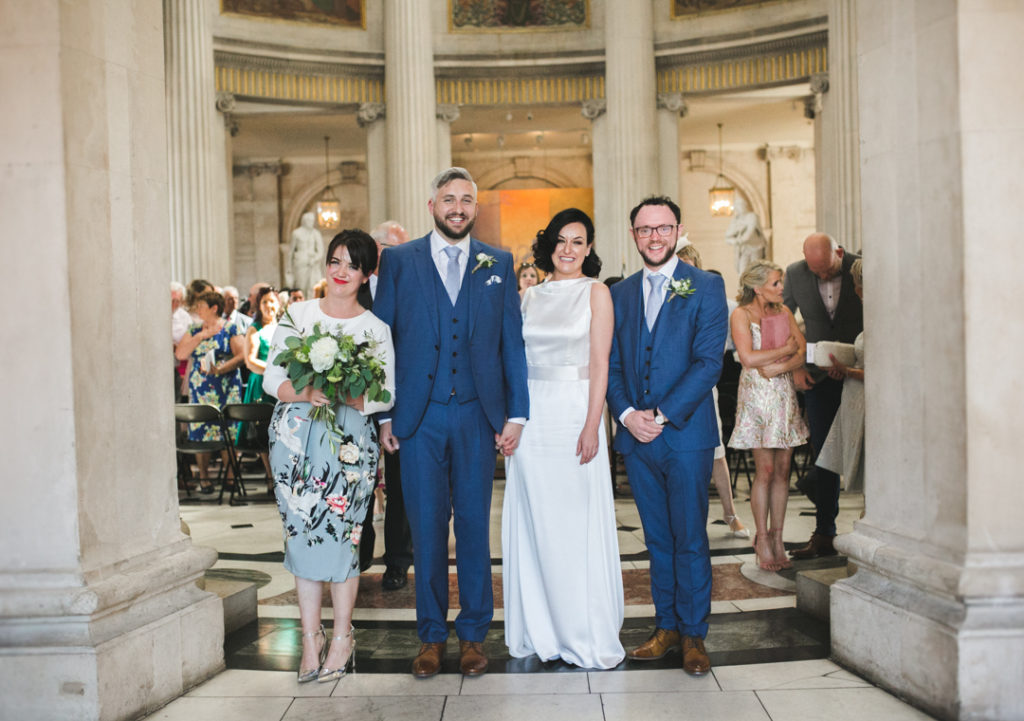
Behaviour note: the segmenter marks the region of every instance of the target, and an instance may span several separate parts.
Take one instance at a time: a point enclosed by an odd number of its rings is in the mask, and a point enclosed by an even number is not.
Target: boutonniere
[[[690,279],[672,279],[669,284],[669,296],[666,302],[670,302],[676,296],[683,298],[693,295],[696,291],[692,286]]]
[[[501,277],[497,275],[493,275],[485,282],[485,286],[503,283]]]
[[[482,252],[477,254],[475,258],[477,262],[470,273],[474,273],[482,267],[487,268],[491,267],[496,263],[496,259],[492,256]]]

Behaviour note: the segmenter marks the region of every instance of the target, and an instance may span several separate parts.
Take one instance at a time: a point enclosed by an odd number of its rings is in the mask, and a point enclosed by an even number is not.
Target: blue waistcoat
[[[469,351],[469,284],[467,280],[469,273],[465,275],[454,307],[438,274],[434,272],[435,288],[440,316],[440,343],[437,369],[430,396],[432,402],[447,403],[454,398],[458,403],[465,403],[478,398],[472,375]]]

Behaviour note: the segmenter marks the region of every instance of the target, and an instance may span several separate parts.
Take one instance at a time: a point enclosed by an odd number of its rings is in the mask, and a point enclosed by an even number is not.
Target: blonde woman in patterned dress
[[[780,267],[768,261],[758,261],[749,265],[740,278],[739,307],[731,314],[730,325],[742,369],[739,381],[736,424],[728,446],[740,449],[752,449],[756,468],[750,500],[756,529],[754,545],[759,567],[770,572],[791,567],[784,548],[782,535],[789,490],[789,480],[792,449],[807,442],[808,429],[800,414],[791,371],[802,366],[805,353],[805,341],[790,311],[783,304],[783,273]],[[779,349],[761,350],[761,326],[764,318],[780,314],[788,315],[789,337]]]

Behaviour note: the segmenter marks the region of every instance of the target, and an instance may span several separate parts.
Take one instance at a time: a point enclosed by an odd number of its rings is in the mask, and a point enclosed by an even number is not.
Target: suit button
[[[649,380],[649,374],[647,375],[645,375],[644,378],[645,380]]]
[[[457,369],[453,368],[452,371],[453,374],[456,374],[457,373]]]
[[[453,334],[452,338],[454,339],[452,340],[457,340],[458,338],[458,336],[454,334]]]
[[[649,390],[645,390],[644,392],[645,394],[649,394],[650,392]]]
[[[647,346],[646,349],[647,352],[649,352],[653,349],[652,348],[651,346]]]
[[[428,374],[428,379],[432,380],[433,376],[432,374]]]
[[[453,318],[452,321],[452,323],[457,323],[458,321],[458,319],[457,318]]]
[[[452,357],[457,357],[457,352],[453,352],[452,355]]]
[[[435,345],[434,347],[435,351],[438,351],[439,349],[439,345]]]

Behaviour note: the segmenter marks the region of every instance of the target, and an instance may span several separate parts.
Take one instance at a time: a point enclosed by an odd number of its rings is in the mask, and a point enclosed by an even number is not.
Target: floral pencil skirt
[[[359,574],[359,544],[368,504],[372,502],[379,452],[378,435],[372,420],[342,403],[336,407],[336,425],[342,436],[341,441],[332,440],[324,421],[310,421],[311,404],[278,402],[270,426],[270,463],[274,479],[276,500],[283,524],[285,553],[284,567],[297,577],[316,581],[341,582]]]

